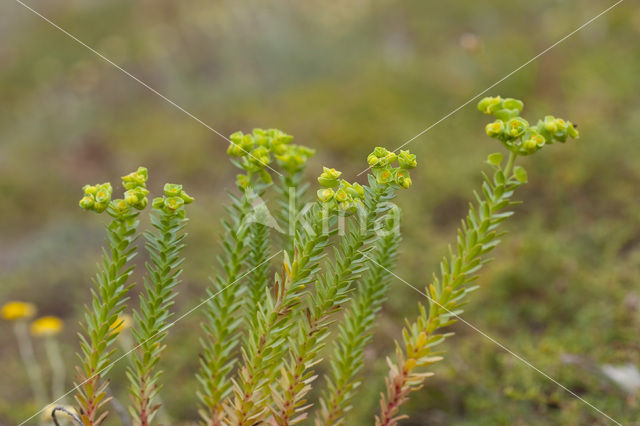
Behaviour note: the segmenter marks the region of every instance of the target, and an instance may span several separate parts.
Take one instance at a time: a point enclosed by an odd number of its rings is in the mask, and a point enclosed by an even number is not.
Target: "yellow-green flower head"
[[[102,213],[108,207],[111,200],[112,192],[112,188],[111,184],[107,182],[107,183],[92,185],[84,185],[83,190],[85,195],[79,202],[79,206],[84,209],[93,211],[98,213]]]
[[[140,166],[142,167],[138,167],[137,171],[131,173],[121,178],[124,188],[128,190],[134,189],[140,187],[145,187],[146,182],[148,178],[148,170],[144,167]]]
[[[111,209],[111,214],[116,217],[121,216],[129,212],[129,206],[125,200],[123,199],[113,199],[109,205],[110,211]]]
[[[185,192],[182,185],[176,184],[166,183],[163,188],[164,192],[164,196],[155,198],[152,204],[153,208],[163,210],[168,213],[172,213],[176,212],[183,217],[184,212],[181,208],[183,205],[192,203],[195,200]]]
[[[512,98],[507,98],[503,100],[502,105],[503,109],[506,109],[516,111],[517,113],[521,112],[524,106],[524,103],[520,100]]]
[[[244,191],[244,190],[248,189],[248,188],[250,184],[250,179],[247,175],[243,174],[238,174],[236,178],[236,184],[239,189]]]
[[[303,169],[306,165],[309,158],[315,154],[315,150],[309,148],[304,146],[296,145],[280,145],[283,149],[282,154],[276,154],[276,158],[280,166],[287,171],[292,174]]]
[[[398,160],[400,168],[405,169],[412,169],[417,167],[417,162],[415,154],[411,154],[408,150],[402,150],[398,156]]]
[[[58,334],[62,331],[63,327],[63,322],[60,318],[53,316],[45,316],[37,319],[31,323],[30,327],[30,331],[33,336],[40,337],[49,337],[54,336]]]
[[[486,97],[479,101],[477,106],[478,110],[486,114],[491,114],[502,107],[503,99],[499,96],[495,97]]]
[[[149,192],[146,188],[142,187],[137,187],[137,188],[129,190],[124,193],[124,199],[126,203],[130,206],[140,210],[144,209],[147,206],[148,202],[147,196]]]
[[[184,200],[180,197],[166,197],[164,200],[164,207],[169,210],[174,211],[178,209],[184,205]]]
[[[394,162],[397,156],[393,153],[383,147],[376,147],[372,153],[367,157],[367,161],[370,167],[374,168],[378,168],[385,167],[389,165]]]
[[[344,188],[340,188],[336,191],[335,196],[335,200],[340,203],[344,202],[352,198],[345,190]]]
[[[508,136],[514,139],[519,137],[523,135],[529,127],[529,123],[524,119],[519,117],[511,118],[507,123],[506,128],[506,132]]]
[[[520,153],[525,155],[532,154],[536,152],[544,146],[545,142],[545,138],[540,134],[533,130],[531,130],[525,139],[522,143],[522,148],[524,152]]]
[[[339,179],[342,174],[342,172],[335,170],[337,169],[331,168],[323,167],[323,172],[318,178],[318,182],[323,186],[327,188],[335,188],[340,184]]]
[[[317,196],[319,201],[323,203],[327,203],[333,200],[335,194],[333,190],[329,188],[322,188],[317,191]]]
[[[497,138],[501,138],[504,134],[506,128],[504,122],[501,120],[497,120],[493,122],[486,125],[485,129],[486,133],[489,137]]]
[[[558,124],[556,119],[552,116],[549,115],[544,117],[544,130],[552,134],[556,133],[558,130]]]
[[[2,306],[0,313],[3,319],[10,321],[22,320],[32,318],[36,313],[36,309],[35,305],[27,302],[15,301],[10,301]]]
[[[509,98],[504,99],[498,96],[499,97],[484,97],[478,104],[478,108],[482,113],[494,115],[496,118],[507,121],[511,118],[518,117],[524,106],[523,102],[517,99]]]
[[[374,174],[376,178],[377,183],[380,184],[387,184],[393,182],[394,178],[394,174],[392,169],[388,168],[384,168],[380,169],[374,169]]]
[[[399,186],[403,188],[407,189],[411,186],[412,182],[410,177],[410,173],[405,169],[396,169],[394,175],[394,182]]]
[[[229,155],[237,157],[241,157],[246,155],[253,150],[255,146],[255,142],[253,136],[249,134],[245,135],[240,131],[230,134],[229,140],[231,141],[227,151]]]
[[[259,146],[251,151],[249,156],[245,157],[247,161],[245,169],[249,171],[257,172],[265,167],[270,164],[271,160],[269,148],[263,146]]]
[[[267,134],[271,139],[271,144],[276,145],[289,144],[293,140],[293,136],[286,133],[278,129],[267,129]]]
[[[544,120],[540,120],[535,127],[535,130],[546,138],[547,143],[561,142],[565,143],[568,138],[576,139],[580,136],[573,123],[564,120],[560,118],[556,118],[552,116],[545,116]]]

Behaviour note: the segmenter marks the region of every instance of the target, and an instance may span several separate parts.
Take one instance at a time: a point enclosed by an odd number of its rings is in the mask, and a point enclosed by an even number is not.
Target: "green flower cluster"
[[[152,207],[156,209],[165,211],[167,213],[177,213],[179,216],[184,217],[184,209],[181,208],[186,204],[189,204],[193,202],[194,198],[188,195],[183,189],[182,185],[166,183],[164,186],[164,196],[155,198],[152,203]]]
[[[123,199],[111,199],[113,190],[109,182],[101,184],[91,185],[85,185],[83,188],[84,194],[83,198],[79,201],[79,206],[83,209],[101,213],[109,208],[109,214],[115,217],[122,215],[128,212],[130,207],[139,210],[144,209],[148,203],[147,196],[149,192],[146,188],[146,182],[148,178],[148,170],[144,167],[139,167],[136,171],[122,177],[122,184],[126,190]]]
[[[352,184],[341,178],[342,172],[324,167],[323,172],[318,178],[318,181],[324,188],[318,190],[317,193],[318,200],[331,211],[337,210],[352,214],[356,212],[359,207],[363,205],[364,196],[365,194],[364,189],[360,184],[356,183]]]
[[[265,169],[271,164],[273,155],[282,169],[292,174],[302,170],[310,157],[316,152],[312,149],[302,146],[291,144],[293,137],[277,129],[254,129],[251,134],[245,134],[240,131],[233,133],[230,137],[231,143],[227,150],[228,155],[239,158],[233,163],[246,171],[247,175],[238,175],[237,184],[241,189],[245,189],[249,186],[254,175],[258,175],[264,183],[271,183],[272,179],[270,174]]]
[[[411,186],[412,182],[409,171],[417,166],[417,162],[415,154],[411,154],[408,150],[399,152],[401,154],[396,154],[383,147],[376,147],[372,153],[367,157],[367,161],[372,170],[378,184],[390,184],[407,189]],[[392,166],[397,159],[398,167]]]
[[[107,183],[92,185],[86,185],[82,188],[84,192],[84,197],[79,202],[79,206],[84,209],[93,211],[97,213],[102,213],[108,206],[111,201],[112,191],[112,186],[108,181]]]
[[[499,97],[485,97],[478,104],[478,110],[486,114],[494,115],[497,120],[487,125],[485,130],[488,136],[500,140],[507,149],[519,155],[529,155],[538,151],[546,144],[551,144],[555,142],[565,142],[569,138],[579,138],[579,133],[571,122],[551,116],[546,116],[543,120],[539,120],[536,125],[532,126],[520,115],[524,105],[522,101],[511,98],[504,99]]]

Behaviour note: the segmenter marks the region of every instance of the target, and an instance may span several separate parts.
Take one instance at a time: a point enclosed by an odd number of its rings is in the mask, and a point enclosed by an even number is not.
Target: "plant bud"
[[[341,188],[336,191],[335,196],[336,201],[340,203],[343,202],[347,201],[350,198],[348,194],[345,190]]]
[[[124,199],[115,199],[110,203],[109,207],[112,209],[115,216],[119,216],[124,214],[129,211],[129,207],[127,203],[126,203]]]
[[[376,178],[376,181],[380,184],[386,184],[392,182],[393,178],[393,174],[392,171],[387,168],[383,168],[385,169],[376,169],[374,170],[374,174]]]
[[[82,198],[79,202],[79,206],[84,209],[86,210],[90,210],[93,208],[94,204],[94,199],[90,196],[87,195]]]
[[[502,105],[505,109],[517,110],[518,112],[522,111],[524,104],[521,100],[516,99],[512,98],[505,98]]]
[[[162,197],[157,197],[153,199],[152,203],[152,207],[156,209],[160,209],[164,207],[164,198]]]
[[[98,189],[98,185],[84,185],[82,189],[85,195],[95,195]]]
[[[179,197],[168,197],[164,199],[164,207],[168,209],[169,210],[174,211],[181,207],[184,203],[183,199]]]
[[[318,182],[323,186],[329,188],[336,188],[339,184],[339,179],[343,172],[338,171],[333,168],[330,169],[326,167],[323,167],[323,172],[318,178]]]
[[[249,187],[250,181],[250,180],[248,176],[243,174],[239,174],[236,178],[236,184],[240,190],[245,190]]]
[[[326,203],[332,200],[334,196],[334,192],[333,190],[329,188],[324,188],[326,189],[319,189],[317,192],[317,196],[319,201],[323,203]]]
[[[405,169],[412,169],[416,167],[417,165],[416,155],[411,153],[407,150],[404,151],[401,151],[398,157],[398,160],[400,168]]]
[[[526,153],[531,154],[537,151],[538,150],[538,146],[535,140],[531,139],[527,139],[522,143],[522,147]]]
[[[551,134],[553,134],[558,131],[558,127],[556,123],[556,119],[552,116],[545,116],[543,124],[544,125],[544,129]]]
[[[166,183],[163,188],[165,196],[170,197],[178,196],[181,194],[182,190],[182,185],[176,184]]]
[[[503,121],[501,120],[497,120],[493,122],[486,125],[485,130],[487,135],[494,138],[498,138],[502,136],[505,130],[505,126]]]
[[[530,124],[525,120],[519,117],[517,117],[509,120],[507,124],[507,134],[512,138],[516,138],[522,136],[526,131]]]
[[[579,133],[576,129],[574,124],[570,122],[567,122],[567,130],[568,136],[574,139],[578,138],[579,137]]]
[[[481,100],[477,105],[478,110],[486,114],[491,114],[502,107],[502,98],[498,96],[499,97],[486,97]]]

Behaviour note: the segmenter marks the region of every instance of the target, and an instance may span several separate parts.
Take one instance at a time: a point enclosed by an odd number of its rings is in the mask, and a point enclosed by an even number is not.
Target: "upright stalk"
[[[25,367],[34,396],[34,400],[38,407],[42,407],[47,403],[47,398],[43,379],[41,371],[35,355],[32,342],[29,336],[28,326],[25,320],[16,320],[14,323],[14,330],[18,343],[18,348]]]
[[[174,288],[179,282],[178,278],[182,271],[180,267],[184,259],[179,256],[183,248],[185,235],[183,229],[187,221],[183,205],[194,200],[182,190],[182,185],[167,184],[164,188],[165,197],[155,199],[153,203],[155,214],[151,214],[151,223],[155,230],[145,233],[146,246],[151,262],[146,265],[145,292],[140,298],[139,310],[134,311],[135,326],[132,330],[135,340],[135,347],[127,373],[130,383],[129,390],[132,404],[129,408],[134,426],[147,426],[151,424],[161,405],[158,394],[161,387],[160,378],[162,371],[158,369],[158,362],[165,347],[163,341],[167,334],[168,321],[171,315],[170,308],[176,295]]]
[[[378,184],[372,176],[369,187],[365,189],[364,214],[362,226],[353,226],[342,239],[337,250],[335,262],[332,266],[324,268],[331,272],[323,275],[317,280],[315,294],[309,292],[304,315],[289,351],[289,359],[285,362],[279,382],[273,393],[274,406],[272,410],[273,422],[279,425],[287,425],[303,420],[306,416],[304,398],[311,388],[310,384],[315,378],[311,367],[319,361],[317,357],[328,334],[329,316],[340,309],[341,305],[347,302],[351,283],[362,272],[367,244],[375,234],[374,225],[377,215],[389,207],[384,204],[393,197],[393,189],[388,184]]]
[[[357,294],[350,304],[338,328],[338,336],[332,346],[329,371],[325,373],[326,387],[322,392],[318,409],[315,418],[315,425],[322,426],[344,424],[344,416],[351,407],[351,402],[360,383],[358,375],[364,364],[364,349],[371,339],[376,317],[385,299],[397,253],[401,238],[399,230],[399,215],[391,209],[389,217],[378,230],[380,231],[373,250],[366,261],[366,276],[358,281]]]
[[[269,384],[277,372],[277,367],[289,336],[289,332],[295,321],[293,311],[300,302],[304,288],[313,282],[330,235],[326,228],[330,215],[317,203],[308,214],[310,228],[300,231],[292,262],[285,253],[282,275],[275,280],[273,294],[266,293],[264,302],[260,304],[252,320],[247,342],[242,349],[243,365],[239,371],[238,380],[234,382],[234,391],[233,400],[226,403],[227,423],[240,426],[252,425],[264,420],[268,410]]]

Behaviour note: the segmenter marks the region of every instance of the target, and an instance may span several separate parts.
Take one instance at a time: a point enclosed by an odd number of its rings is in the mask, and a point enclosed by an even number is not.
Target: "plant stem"
[[[504,169],[504,173],[505,177],[509,177],[514,165],[516,157],[517,157],[517,153],[510,151],[507,163]]]
[[[506,210],[515,203],[511,199],[514,191],[523,183],[505,175],[513,165],[516,155],[511,155],[507,167],[503,170],[497,167],[492,180],[486,174],[480,195],[476,193],[477,204],[471,206],[466,219],[459,230],[455,250],[450,250],[449,256],[444,258],[440,266],[440,277],[434,275],[434,279],[425,292],[429,301],[428,309],[419,303],[420,313],[415,321],[407,324],[403,331],[404,345],[396,344],[396,362],[389,361],[389,373],[386,379],[386,393],[381,396],[380,404],[381,410],[375,421],[376,426],[392,426],[407,416],[398,415],[401,405],[408,401],[410,392],[421,388],[425,379],[434,373],[425,373],[415,372],[416,368],[429,366],[442,359],[433,347],[444,341],[451,333],[440,333],[441,329],[454,323],[461,310],[465,297],[472,289],[467,286],[475,277],[478,271],[488,260],[485,256],[500,242],[497,227],[514,212]]]
[[[52,372],[52,395],[54,400],[55,400],[65,394],[65,379],[66,373],[64,360],[63,360],[58,342],[54,336],[45,337],[45,350],[51,366]]]
[[[32,343],[29,334],[27,322],[23,320],[16,320],[14,323],[14,330],[18,343],[19,351],[23,361],[27,373],[37,406],[41,407],[45,405],[47,400],[45,388],[40,367],[36,359]]]
[[[273,422],[279,425],[287,425],[301,421],[306,417],[304,396],[311,390],[310,384],[315,378],[310,368],[318,362],[318,355],[324,344],[328,334],[329,316],[339,310],[341,305],[347,302],[352,282],[363,269],[366,247],[375,233],[374,224],[378,214],[385,210],[383,204],[392,198],[394,192],[390,186],[378,183],[372,178],[366,191],[363,223],[355,226],[356,230],[350,230],[340,243],[332,267],[325,267],[328,272],[317,280],[315,294],[308,294],[307,301],[306,314],[302,319],[297,336],[292,341],[289,361],[285,362],[279,386],[273,398],[276,405],[273,409]]]

